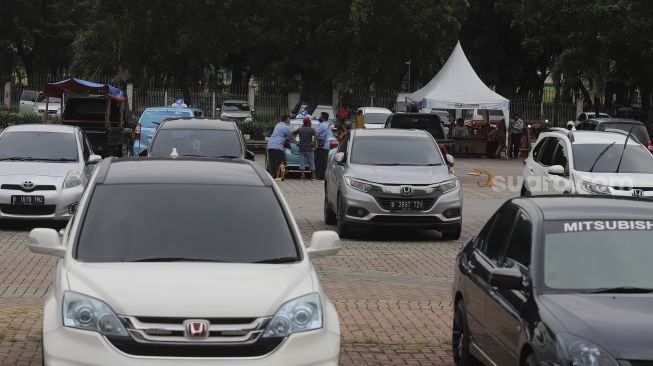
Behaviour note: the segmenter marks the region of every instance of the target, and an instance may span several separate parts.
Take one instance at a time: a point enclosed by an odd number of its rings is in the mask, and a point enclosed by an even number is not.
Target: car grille
[[[55,213],[56,205],[27,206],[17,206],[6,204],[2,204],[4,205],[0,205],[0,211],[5,214],[16,215],[24,215],[28,216],[33,215],[33,216],[44,215],[51,215]]]
[[[395,198],[377,198],[376,199],[379,205],[385,210],[391,211],[391,202],[394,201],[412,201],[410,202],[423,201],[423,208],[421,211],[430,211],[435,203],[436,199],[432,198],[424,199],[404,199],[399,197]]]
[[[3,184],[0,188],[0,189],[11,190],[19,190],[24,192],[45,191],[55,191],[56,187],[53,185],[37,185],[29,189],[25,188],[20,185],[14,184]]]
[[[437,224],[442,222],[437,217],[431,216],[391,216],[379,215],[374,217],[371,221],[376,223],[385,224],[415,224],[420,225]]]
[[[613,186],[612,188],[616,190],[627,191],[635,190],[638,189],[646,192],[651,191],[653,191],[653,187],[629,187]]]

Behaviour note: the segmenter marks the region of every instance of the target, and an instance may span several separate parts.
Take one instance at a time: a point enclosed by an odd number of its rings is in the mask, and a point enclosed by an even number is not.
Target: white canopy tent
[[[509,110],[510,104],[509,100],[496,93],[485,85],[478,76],[467,59],[459,41],[447,61],[435,77],[423,88],[407,96],[406,99],[416,103],[421,103],[421,109],[472,109],[503,110],[504,118],[507,127],[509,119]]]

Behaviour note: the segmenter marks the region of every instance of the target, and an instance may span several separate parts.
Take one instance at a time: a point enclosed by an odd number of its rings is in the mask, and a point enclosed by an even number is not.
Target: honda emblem
[[[184,323],[184,334],[186,338],[193,339],[204,339],[208,337],[209,333],[209,322],[205,320],[186,320]]]
[[[405,196],[407,196],[412,195],[413,189],[411,186],[402,186],[401,189],[401,194]]]
[[[643,189],[634,189],[632,194],[634,198],[635,197],[640,198],[644,196],[644,192]]]

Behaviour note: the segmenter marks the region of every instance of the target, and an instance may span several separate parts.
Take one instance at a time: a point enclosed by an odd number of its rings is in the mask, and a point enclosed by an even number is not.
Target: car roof
[[[202,110],[198,108],[184,107],[147,107],[144,112],[149,111],[193,111],[191,112],[198,111],[203,112]]]
[[[600,220],[625,219],[653,219],[653,210],[651,209],[653,202],[644,200],[627,197],[603,196],[588,196],[561,195],[557,196],[541,196],[526,198],[517,198],[512,201],[518,203],[528,202],[537,207],[545,220],[589,220],[596,219]]]
[[[183,118],[179,119],[169,119],[164,121],[158,129],[204,129],[227,130],[234,130],[238,128],[233,121],[227,121],[219,119],[195,118]]]
[[[24,124],[20,125],[13,125],[6,128],[6,131],[16,132],[19,131],[50,132],[69,133],[74,133],[78,128],[74,126],[55,124]]]
[[[431,136],[428,132],[424,130],[414,129],[386,128],[380,128],[376,129],[354,129],[356,136],[380,136],[403,137],[412,137]]]
[[[248,101],[244,100],[231,99],[229,100],[224,100],[223,103],[243,103],[248,104]]]
[[[634,119],[613,118],[590,118],[586,121],[594,121],[600,124],[607,123],[618,123],[633,124],[644,125],[641,121],[633,120]]]
[[[389,109],[385,108],[377,107],[361,107],[357,109],[363,111],[366,113],[377,113],[392,114],[392,113]]]
[[[268,186],[272,184],[271,178],[265,175],[261,168],[243,159],[219,159],[182,157],[176,158],[162,157],[154,158],[150,157],[146,158],[136,158],[116,159],[110,158],[104,159],[98,169],[97,184],[195,184],[220,185]]]
[[[607,131],[592,131],[578,130],[572,132],[574,140],[573,144],[606,144],[614,142],[624,144],[627,136],[626,133]],[[569,136],[569,131],[565,129],[558,130],[545,132],[542,136],[544,137],[552,135],[558,136],[562,135],[565,136]],[[630,138],[628,142],[629,145],[638,145],[639,143],[634,139]]]

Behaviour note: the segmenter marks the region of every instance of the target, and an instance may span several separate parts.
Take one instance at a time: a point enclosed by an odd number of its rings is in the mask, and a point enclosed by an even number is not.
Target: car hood
[[[0,177],[17,176],[22,176],[28,178],[31,176],[63,177],[65,177],[69,171],[78,167],[78,162],[49,163],[45,162],[35,162],[3,161],[0,164]]]
[[[281,305],[289,300],[315,291],[310,263],[306,260],[297,264],[249,264],[178,262],[154,263],[87,263],[77,262],[67,271],[70,290],[98,298],[106,302],[117,314],[135,316],[185,317],[258,317],[274,315]]]
[[[345,175],[375,183],[388,184],[405,184],[422,185],[438,183],[450,177],[447,165],[435,166],[380,166],[366,165],[350,164],[349,169]]]
[[[566,332],[591,341],[601,346],[618,359],[645,360],[653,359],[653,349],[650,345],[650,341],[653,337],[653,314],[650,310],[653,306],[653,294],[548,294],[540,296],[541,303],[567,328]]]
[[[580,172],[576,171],[575,173],[578,179],[590,182],[595,183],[613,186],[629,187],[653,187],[653,174],[639,174],[623,173],[619,174],[611,173],[598,173]]]

